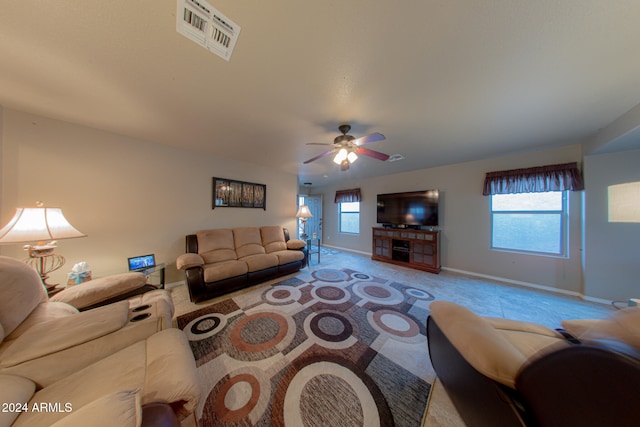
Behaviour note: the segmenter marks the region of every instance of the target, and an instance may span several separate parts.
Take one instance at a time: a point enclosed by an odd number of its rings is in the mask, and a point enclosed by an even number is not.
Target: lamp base
[[[33,267],[38,273],[42,281],[48,292],[57,286],[57,284],[46,283],[50,276],[48,274],[62,267],[66,261],[64,257],[54,253],[50,253],[44,256],[40,251],[37,256],[28,258],[23,261]]]

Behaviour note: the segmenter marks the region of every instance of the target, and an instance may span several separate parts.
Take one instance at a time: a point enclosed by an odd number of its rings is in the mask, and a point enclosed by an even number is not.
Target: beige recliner
[[[562,321],[563,328],[555,330],[539,324],[499,318],[483,317],[460,305],[445,301],[435,301],[429,306],[430,314],[426,323],[430,359],[437,375],[467,426],[603,426],[638,426],[637,416],[628,409],[636,407],[640,393],[640,310],[636,307],[614,312],[607,319]]]
[[[36,383],[38,387],[46,387],[69,375],[133,344],[144,340],[157,332],[172,326],[173,306],[170,296],[166,291],[152,291],[138,298],[139,306],[131,306],[129,301],[122,301],[102,307],[82,312],[69,304],[49,300],[37,271],[14,258],[0,257],[0,374],[9,374],[27,378]]]
[[[181,330],[169,329],[157,333],[39,389],[33,381],[21,376],[0,374],[0,401],[7,404],[6,410],[0,413],[0,427],[81,426],[140,426],[148,413],[145,409],[160,406],[166,408],[159,425],[172,425],[193,413],[199,401],[201,392],[195,364],[187,339]],[[165,422],[167,418],[175,421],[171,424]]]

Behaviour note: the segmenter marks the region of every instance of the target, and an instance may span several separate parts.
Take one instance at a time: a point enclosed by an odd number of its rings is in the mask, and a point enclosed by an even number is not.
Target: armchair
[[[436,301],[431,304],[427,327],[430,358],[436,373],[467,426],[570,426],[603,425],[630,426],[638,424],[633,411],[640,393],[640,311],[636,308],[617,312],[607,320],[562,321],[563,331],[554,330],[538,324],[478,316],[461,306],[446,301]]]
[[[106,306],[82,312],[67,303],[49,300],[38,273],[26,264],[8,257],[0,257],[0,374],[9,374],[28,378],[40,387],[45,387],[128,346],[145,339],[159,331],[172,327],[173,306],[170,296],[166,291],[156,291],[145,294],[139,301],[145,304],[131,307],[129,301],[122,301]]]

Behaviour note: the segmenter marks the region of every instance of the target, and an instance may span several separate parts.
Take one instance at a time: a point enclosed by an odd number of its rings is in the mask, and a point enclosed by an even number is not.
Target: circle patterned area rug
[[[324,269],[300,275],[211,305],[179,317],[176,322],[189,339],[196,362],[204,393],[197,411],[200,426],[421,426],[433,379],[429,366],[426,333],[427,306],[435,298],[427,291],[351,270]]]

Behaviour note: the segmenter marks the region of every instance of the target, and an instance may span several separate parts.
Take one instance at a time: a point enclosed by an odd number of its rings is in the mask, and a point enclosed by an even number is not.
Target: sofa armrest
[[[131,272],[97,278],[83,283],[82,284],[69,287],[51,297],[49,301],[63,302],[71,305],[78,309],[90,306],[117,296],[126,294],[131,291],[145,286],[146,282],[146,278],[144,274],[139,272]]]
[[[293,250],[299,250],[305,248],[307,243],[302,240],[296,239],[291,239],[286,242],[287,244],[287,248]]]
[[[203,266],[205,263],[203,259],[200,255],[193,253],[187,253],[179,256],[176,261],[176,265],[178,269],[185,270],[194,267]]]
[[[464,307],[445,301],[436,301],[430,304],[430,316],[450,342],[465,360],[478,371],[487,377],[502,384],[514,388],[517,374],[526,361],[525,356],[521,353],[501,334],[492,326],[488,320],[477,315]]]
[[[631,408],[636,407],[640,389],[640,360],[637,352],[623,342],[604,341],[573,346],[548,354],[529,365],[520,373],[516,384],[518,389],[525,398],[539,425],[600,425],[635,426],[639,423]]]

